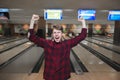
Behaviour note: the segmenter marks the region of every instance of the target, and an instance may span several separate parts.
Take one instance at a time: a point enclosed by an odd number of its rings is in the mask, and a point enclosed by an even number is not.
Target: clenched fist
[[[33,14],[32,19],[32,20],[37,21],[35,20],[39,20],[39,15]]]

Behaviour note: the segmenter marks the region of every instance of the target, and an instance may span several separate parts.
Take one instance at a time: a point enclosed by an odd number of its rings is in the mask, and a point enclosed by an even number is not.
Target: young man
[[[29,32],[28,38],[29,36],[29,40],[42,47],[43,49],[44,47],[45,59],[45,63],[44,76],[43,76],[45,80],[66,80],[70,78],[70,70],[71,72],[70,63],[70,52],[71,48],[77,45],[80,41],[84,40],[87,34],[86,23],[85,25],[85,20],[83,19],[79,20],[81,21],[83,26],[82,30],[80,34],[74,38],[67,40],[62,41],[62,26],[58,25],[57,26],[53,26],[52,39],[53,40],[48,40],[38,37],[34,34],[33,26],[34,22],[35,21],[39,19],[39,16],[37,15],[33,15],[31,20]]]

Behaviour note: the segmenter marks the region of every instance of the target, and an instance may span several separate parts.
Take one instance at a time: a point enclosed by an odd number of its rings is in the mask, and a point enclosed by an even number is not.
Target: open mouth
[[[59,37],[55,37],[55,39],[59,39]]]
[[[55,37],[55,41],[58,42],[59,42],[60,38],[61,37]]]

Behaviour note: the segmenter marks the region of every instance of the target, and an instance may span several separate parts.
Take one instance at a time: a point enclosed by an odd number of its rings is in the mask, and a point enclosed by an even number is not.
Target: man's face
[[[52,35],[55,42],[60,42],[62,38],[62,31],[60,30],[55,29],[54,28],[53,33]]]

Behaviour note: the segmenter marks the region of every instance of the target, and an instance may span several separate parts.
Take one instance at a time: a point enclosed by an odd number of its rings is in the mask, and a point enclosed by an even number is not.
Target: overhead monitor
[[[120,19],[120,10],[110,10],[108,16],[108,20],[115,21],[119,21]]]
[[[44,12],[44,19],[47,20],[62,20],[62,15],[63,17],[62,13],[62,9],[45,9]]]
[[[88,9],[87,10],[79,9],[78,12],[78,19],[82,17],[86,20],[95,20],[96,18],[95,13],[96,15],[96,10]]]
[[[0,20],[6,20],[10,19],[9,14],[9,9],[5,8],[0,8]]]

